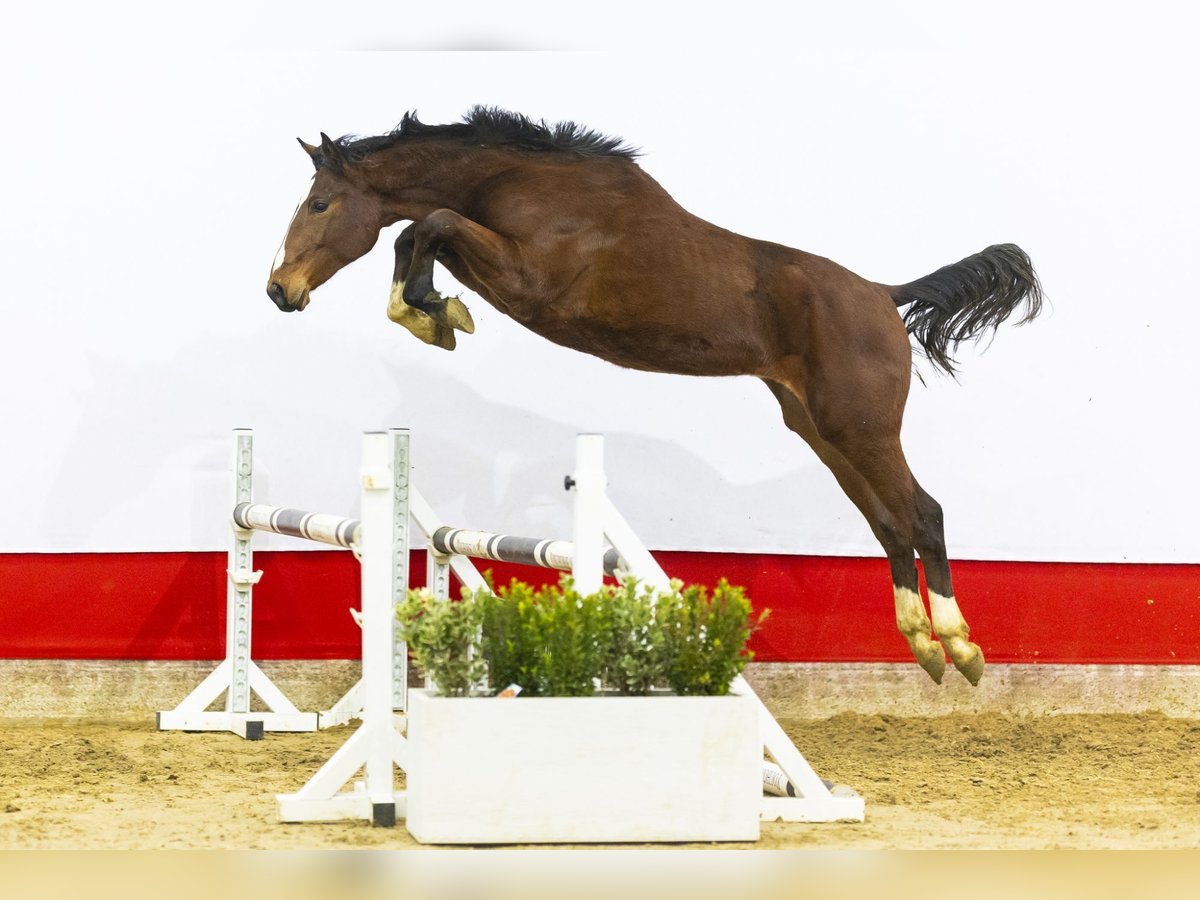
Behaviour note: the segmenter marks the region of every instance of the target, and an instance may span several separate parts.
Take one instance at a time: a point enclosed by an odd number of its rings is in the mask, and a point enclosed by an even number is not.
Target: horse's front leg
[[[458,297],[443,298],[446,302],[439,308],[429,311],[419,309],[406,303],[403,296],[406,281],[412,268],[417,223],[414,222],[404,229],[394,244],[395,258],[394,271],[387,313],[389,319],[403,326],[422,341],[452,351],[456,345],[454,328],[473,334],[474,323],[466,307]]]
[[[402,291],[403,301],[437,318],[443,315],[452,320],[455,298],[444,298],[433,286],[433,266],[436,254],[446,252],[478,282],[490,288],[494,294],[512,300],[524,293],[525,280],[520,252],[513,241],[449,209],[438,209],[414,225],[412,262],[407,272]]]

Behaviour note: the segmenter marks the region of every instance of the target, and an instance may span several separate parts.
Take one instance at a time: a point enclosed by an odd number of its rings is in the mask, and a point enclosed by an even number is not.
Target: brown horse
[[[453,350],[455,329],[470,333],[475,326],[460,299],[442,297],[432,285],[435,260],[496,308],[547,339],[625,367],[656,372],[715,376],[752,375],[763,380],[782,408],[784,423],[812,447],[868,522],[890,561],[897,624],[920,665],[940,684],[948,656],[973,685],[979,681],[985,663],[955,600],[945,548],[942,509],[917,483],[901,449],[900,430],[913,365],[910,333],[933,364],[952,373],[954,345],[990,331],[1023,306],[1022,322],[1039,313],[1042,293],[1028,256],[1014,244],[996,245],[905,286],[877,285],[820,256],[732,233],[691,215],[634,162],[634,149],[570,122],[552,126],[499,110],[477,107],[459,124],[429,126],[408,113],[393,132],[381,136],[303,144],[317,170],[307,197],[296,213],[268,281],[268,294],[282,311],[305,309],[312,290],[373,247],[382,228],[403,219],[412,222],[399,236],[388,316],[428,343]],[[914,552],[920,554],[926,577],[934,638],[919,588]]]

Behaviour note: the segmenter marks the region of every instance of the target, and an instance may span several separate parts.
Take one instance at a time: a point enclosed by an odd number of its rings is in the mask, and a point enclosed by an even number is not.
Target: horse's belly
[[[615,324],[593,320],[576,320],[547,323],[526,322],[531,329],[554,342],[626,368],[662,373],[707,376],[754,374],[761,368],[762,356],[753,343],[736,334],[706,330],[670,328],[653,322]]]

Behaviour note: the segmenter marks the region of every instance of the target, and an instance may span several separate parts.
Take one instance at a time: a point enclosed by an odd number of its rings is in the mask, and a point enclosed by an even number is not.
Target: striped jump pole
[[[348,549],[359,544],[361,540],[361,522],[356,519],[345,518],[333,515],[247,502],[240,502],[234,508],[232,516],[235,525],[246,530],[270,532],[337,546]]]
[[[437,553],[448,555],[456,554],[477,559],[514,563],[572,572],[575,558],[575,544],[569,541],[523,537],[443,526],[436,529],[429,542]],[[602,561],[605,574],[616,576],[620,564],[620,558],[615,549],[608,548],[603,552]]]
[[[606,480],[603,468],[603,436],[594,434],[580,434],[576,441],[576,465],[573,473],[565,479],[564,487],[575,492],[573,541],[526,537],[448,526],[440,519],[414,486],[410,491],[411,514],[428,539],[426,586],[438,597],[449,598],[451,572],[470,592],[487,588],[486,582],[472,561],[476,559],[509,562],[571,572],[576,585],[582,591],[591,592],[599,589],[605,574],[621,579],[626,576],[627,560],[615,546],[605,546]]]

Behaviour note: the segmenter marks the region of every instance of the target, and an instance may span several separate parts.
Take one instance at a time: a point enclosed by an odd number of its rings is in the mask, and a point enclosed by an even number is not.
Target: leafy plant
[[[729,585],[725,579],[721,579],[711,596],[703,585],[692,585],[658,599],[656,618],[663,631],[669,663],[668,684],[678,695],[726,695],[733,678],[739,674],[753,655],[745,646],[751,633],[767,616],[766,610],[753,622],[751,606],[742,588]]]
[[[558,584],[536,589],[516,580],[496,590],[491,584],[454,602],[439,600],[425,589],[413,590],[398,610],[400,633],[421,668],[446,696],[465,696],[486,677],[492,692],[517,683],[525,696],[589,696],[598,683],[626,694],[642,694],[667,686],[679,694],[726,694],[732,680],[753,656],[745,647],[750,634],[766,616],[766,611],[755,622],[743,589],[721,580],[711,597],[705,587],[672,582],[671,591],[659,592],[632,582],[583,595],[565,575]]]
[[[559,585],[548,585],[536,591],[516,580],[494,592],[478,591],[474,598],[484,609],[481,651],[486,660],[492,685],[497,688],[517,682],[529,696],[587,696],[594,693],[595,683],[603,668],[609,610],[606,591],[585,595],[579,594],[570,578],[564,576]]]
[[[540,649],[540,624],[537,620],[539,612],[534,605],[534,592],[529,586],[514,579],[507,588],[501,588],[498,594],[492,587],[489,579],[488,589],[482,589],[472,596],[464,595],[464,602],[474,602],[480,606],[482,630],[480,648],[488,673],[488,680],[496,691],[510,684],[520,685],[523,691],[534,685],[534,674]]]
[[[435,597],[429,590],[423,588],[409,591],[405,600],[397,609],[398,631],[421,670],[434,682],[441,693],[447,696],[468,696],[474,686],[486,676],[486,664],[477,651],[482,612],[480,606],[467,598],[456,602]]]
[[[610,605],[609,639],[604,667],[603,679],[608,686],[625,694],[644,695],[657,686],[665,684],[670,665],[665,634],[656,621],[656,596],[653,588],[640,586],[632,580],[620,587],[612,589],[608,601]]]
[[[608,648],[612,607],[610,591],[602,588],[599,592],[584,595],[577,591],[572,580],[564,577],[558,589],[548,585],[542,592],[546,599],[543,606],[546,614],[544,636],[548,652],[539,682],[539,692],[551,696],[585,696],[593,694],[604,668]]]

